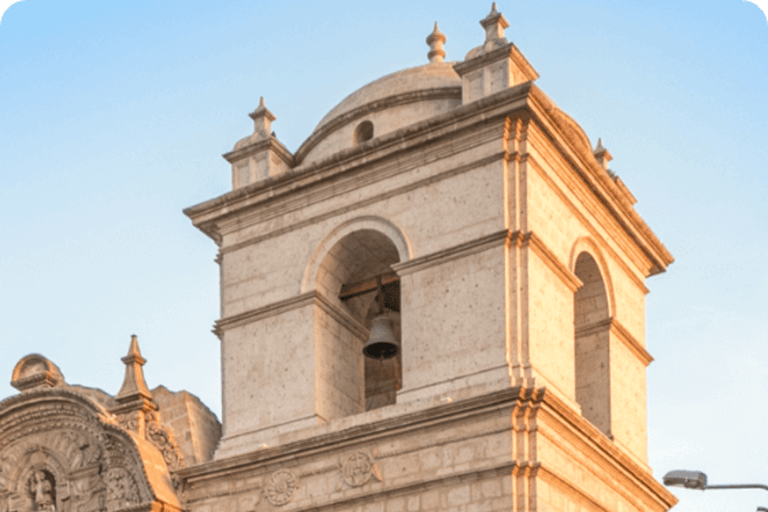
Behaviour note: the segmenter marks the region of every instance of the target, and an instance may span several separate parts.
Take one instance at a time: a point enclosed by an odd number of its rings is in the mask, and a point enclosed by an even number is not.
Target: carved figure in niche
[[[28,491],[33,503],[33,511],[55,511],[55,483],[51,474],[46,471],[41,469],[34,470],[28,481]]]

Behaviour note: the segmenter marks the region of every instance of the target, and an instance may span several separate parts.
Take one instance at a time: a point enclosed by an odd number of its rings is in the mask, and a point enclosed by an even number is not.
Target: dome
[[[387,75],[362,87],[346,97],[325,115],[296,154],[302,161],[315,160],[362,142],[370,138],[379,136],[456,108],[461,104],[461,79],[454,69],[454,62],[432,62],[425,65],[406,69]],[[369,137],[360,142],[354,135],[355,127],[364,121],[374,126]]]
[[[364,105],[391,96],[396,96],[408,92],[438,88],[461,87],[461,79],[453,68],[454,62],[436,62],[391,73],[364,86],[346,97],[337,105],[320,121],[314,131],[316,131],[333,119]]]

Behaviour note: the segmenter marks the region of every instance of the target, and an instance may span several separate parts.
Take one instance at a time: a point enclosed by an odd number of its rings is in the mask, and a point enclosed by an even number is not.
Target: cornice
[[[253,204],[253,200],[262,197],[274,197],[282,194],[286,189],[303,188],[334,175],[344,173],[394,153],[440,139],[448,134],[465,130],[470,132],[478,124],[485,124],[493,116],[503,117],[518,108],[522,108],[527,104],[532,82],[526,82],[424,121],[400,129],[394,132],[374,138],[364,144],[342,150],[326,158],[301,165],[283,173],[256,182],[182,210],[196,225],[207,222],[213,218]]]
[[[665,504],[667,509],[672,507],[677,501],[673,494],[662,485],[654,479],[650,471],[633,460],[631,456],[625,453],[610,439],[593,425],[554,394],[542,389],[542,403],[539,409],[539,415],[546,414],[551,416],[568,430],[571,435],[581,439],[585,444],[589,445],[595,450],[605,455],[599,459],[603,464],[607,464],[630,480],[645,488],[658,502]]]
[[[321,222],[327,219],[369,206],[376,203],[417,189],[495,162],[503,158],[504,154],[500,151],[477,160],[410,183],[325,212],[302,220],[285,227],[247,239],[220,249],[222,255],[301,228]],[[409,172],[422,162],[413,163],[414,167],[409,166],[407,161],[399,160],[399,166],[394,164],[385,168],[378,167],[376,173],[370,173],[363,177],[351,175],[347,183],[335,183],[326,190],[317,189],[310,197],[304,196],[282,202],[280,208],[276,206],[263,208],[252,218],[246,215],[246,218],[230,216],[219,223],[220,234],[228,232],[230,218],[233,222],[233,229],[239,229],[295,211],[304,209],[308,206],[324,200],[334,195],[347,192],[391,177],[397,174]]]
[[[461,76],[480,68],[487,66],[496,61],[506,58],[511,59],[516,66],[523,74],[526,80],[531,81],[536,80],[539,76],[533,67],[513,43],[507,45],[454,65],[454,70]]]
[[[613,246],[607,242],[600,232],[596,230],[583,213],[563,191],[562,189],[544,169],[537,159],[529,154],[525,158],[529,169],[534,170],[563,202],[573,215],[580,220],[593,238],[600,243],[600,247],[612,255],[612,261],[618,264],[637,287],[645,294],[650,293],[642,279],[638,277],[637,272],[643,273],[639,266],[633,270],[626,262],[624,257],[619,256]],[[602,210],[597,211],[589,206],[589,200],[584,204],[593,216],[599,219],[608,217],[615,220],[612,216]],[[621,247],[626,253],[628,248],[621,238],[615,236],[611,239]],[[635,244],[628,249],[631,255],[633,247],[639,257],[646,255]],[[585,198],[578,194],[573,186],[565,186],[574,193],[584,202]],[[601,222],[602,227],[610,228],[607,222]]]
[[[514,387],[485,395],[464,400],[459,400],[414,412],[404,414],[369,423],[356,425],[345,429],[247,453],[222,460],[218,460],[179,470],[179,475],[186,480],[204,480],[222,477],[258,466],[296,460],[300,456],[324,454],[337,454],[339,450],[393,436],[400,436],[408,432],[435,425],[454,422],[461,418],[471,417],[495,411],[502,407],[513,407],[540,401],[541,390]]]
[[[261,140],[249,145],[222,155],[229,163],[233,164],[245,158],[260,152],[271,150],[281,158],[285,163],[291,167],[295,165],[295,159],[288,149],[273,136],[270,136],[269,138]]]
[[[514,236],[506,230],[502,230],[473,240],[405,262],[392,265],[391,268],[400,276],[404,276],[417,272],[474,254],[485,251],[491,248],[503,246],[507,239]]]
[[[559,260],[552,250],[548,248],[541,238],[533,232],[527,232],[522,239],[522,245],[531,249],[553,272],[569,289],[574,294],[583,283],[564,265]]]
[[[462,87],[458,85],[451,87],[439,87],[406,92],[386,97],[363,105],[332,119],[316,129],[297,150],[295,157],[295,161],[300,164],[311,150],[320,142],[333,132],[351,122],[372,113],[398,106],[425,101],[444,99],[454,99],[461,100],[462,94]]]
[[[640,342],[614,317],[599,321],[581,327],[574,332],[579,336],[585,336],[602,332],[607,330],[619,340],[647,367],[654,359]]]
[[[650,275],[662,272],[675,260],[665,247],[634,209],[631,199],[631,194],[627,195],[613,180],[598,163],[593,154],[588,139],[576,122],[560,110],[550,98],[540,89],[534,85],[531,89],[531,106],[540,113],[539,118],[547,120],[550,126],[542,125],[544,129],[552,133],[551,127],[555,127],[571,152],[562,151],[563,156],[570,160],[574,168],[628,234],[643,251],[653,264]],[[566,122],[562,117],[571,121]]]
[[[369,334],[369,330],[345,311],[341,310],[320,292],[315,290],[235,315],[218,320],[215,324],[213,331],[220,339],[225,331],[242,326],[267,318],[312,305],[317,306],[332,317],[340,324],[360,339],[366,339]]]

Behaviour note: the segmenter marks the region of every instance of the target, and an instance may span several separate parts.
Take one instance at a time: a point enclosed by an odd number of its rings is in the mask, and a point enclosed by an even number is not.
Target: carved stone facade
[[[275,118],[262,99],[253,113],[254,131],[224,156],[231,165],[233,191],[185,210],[192,222],[219,246],[222,315],[214,327],[222,346],[223,428],[192,395],[147,388],[140,370],[144,362],[134,338],[127,356],[124,384],[117,396],[66,384],[59,370],[42,356],[29,356],[18,364],[13,381],[22,394],[0,402],[0,512],[43,510],[186,510],[200,512],[340,511],[344,512],[665,511],[676,499],[653,477],[646,456],[645,369],[652,359],[644,345],[645,278],[664,271],[673,258],[633,208],[635,198],[608,165],[612,157],[599,140],[594,149],[583,130],[534,84],[539,74],[503,33],[510,24],[495,6],[481,22],[486,39],[460,62],[445,62],[445,37],[436,25],[427,39],[429,64],[390,74],[354,92],[328,113],[294,154],[270,130]],[[374,325],[395,349],[386,360],[363,354]]]
[[[183,510],[179,497],[182,484],[176,473],[186,465],[181,449],[175,440],[173,429],[161,422],[162,413],[154,403],[140,373],[136,374],[136,368],[127,368],[125,397],[140,389],[146,400],[126,405],[100,390],[68,385],[58,367],[41,355],[33,354],[22,359],[15,368],[11,383],[22,393],[0,402],[0,512],[25,512],[38,511],[77,512]],[[141,359],[134,336],[129,354],[131,361]],[[218,438],[220,430],[197,433]],[[187,398],[183,391],[178,398]]]

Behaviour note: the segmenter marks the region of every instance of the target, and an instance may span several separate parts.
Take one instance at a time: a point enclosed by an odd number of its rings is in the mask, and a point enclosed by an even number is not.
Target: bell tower
[[[447,36],[435,26],[427,38],[429,63],[393,73],[356,90],[330,111],[294,154],[268,133],[275,118],[262,101],[253,115],[257,130],[224,156],[232,165],[233,191],[185,210],[194,224],[218,244],[221,281],[221,316],[214,329],[221,342],[224,435],[211,468],[185,471],[192,497],[198,488],[201,504],[214,503],[203,490],[236,461],[266,478],[270,456],[291,470],[294,506],[347,508],[360,501],[421,503],[419,510],[440,510],[471,503],[488,510],[668,510],[675,500],[652,476],[646,460],[645,369],[652,359],[644,345],[645,278],[664,271],[674,259],[633,208],[635,199],[618,176],[608,169],[609,153],[600,141],[594,149],[583,129],[534,84],[539,74],[504,33],[509,23],[495,5],[480,22],[486,39],[460,62],[445,60]],[[367,478],[344,479],[347,451],[366,466]],[[342,474],[337,480],[323,472],[323,457],[338,458]]]

